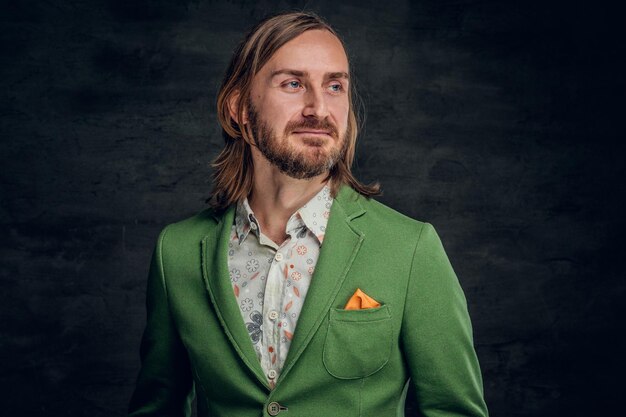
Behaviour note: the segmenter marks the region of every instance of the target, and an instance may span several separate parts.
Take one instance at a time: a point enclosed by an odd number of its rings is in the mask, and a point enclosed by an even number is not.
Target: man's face
[[[248,123],[262,155],[284,173],[294,178],[309,178],[328,172],[345,152],[349,110],[348,85],[348,60],[339,39],[326,30],[311,30],[304,33],[282,46],[254,77],[250,97],[247,103],[248,113]]]

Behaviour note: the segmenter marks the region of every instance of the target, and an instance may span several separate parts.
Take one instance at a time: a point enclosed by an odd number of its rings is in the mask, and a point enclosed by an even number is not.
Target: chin
[[[321,146],[313,146],[309,145],[302,152],[303,156],[310,160],[317,162],[327,159],[330,153],[325,147]]]
[[[303,145],[307,147],[322,148],[333,138],[321,136],[303,136],[300,141]]]

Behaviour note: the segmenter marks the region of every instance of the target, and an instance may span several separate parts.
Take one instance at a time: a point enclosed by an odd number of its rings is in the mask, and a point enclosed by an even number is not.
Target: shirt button
[[[281,261],[283,258],[283,254],[279,252],[277,252],[274,258],[277,261]]]
[[[268,371],[268,378],[271,379],[275,379],[277,375],[277,371],[273,369],[272,369]]]
[[[277,311],[273,310],[271,311],[270,311],[268,315],[269,319],[273,321],[277,319],[279,317],[279,313]]]
[[[256,230],[257,228],[257,227],[256,223],[252,222],[251,221],[250,226],[252,230]]]

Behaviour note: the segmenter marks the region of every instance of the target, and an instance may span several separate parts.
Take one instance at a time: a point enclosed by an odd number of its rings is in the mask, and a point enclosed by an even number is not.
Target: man
[[[211,209],[163,229],[154,253],[147,289],[147,324],[141,347],[142,367],[130,406],[131,416],[189,416],[192,397],[196,394],[199,416],[393,416],[402,415],[407,387],[414,389],[422,416],[486,416],[481,377],[464,296],[433,227],[428,224],[412,220],[371,199],[379,188],[360,184],[351,174],[357,130],[349,63],[342,43],[334,30],[314,14],[288,13],[264,20],[250,32],[235,52],[218,96],[218,114],[227,145],[216,159]]]

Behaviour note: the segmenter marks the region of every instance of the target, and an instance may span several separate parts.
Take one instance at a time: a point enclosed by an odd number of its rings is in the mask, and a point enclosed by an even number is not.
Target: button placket
[[[282,278],[282,266],[281,262],[285,257],[280,251],[276,251],[268,272],[264,296],[263,307],[264,327],[265,331],[263,332],[264,348],[267,354],[263,356],[266,358],[264,369],[268,370],[274,366],[278,360],[280,352],[279,339],[280,333],[278,328],[276,319],[272,319],[273,315],[278,319],[278,312],[281,308],[281,303],[284,281]],[[273,361],[274,354],[276,359]],[[268,351],[271,347],[272,351]]]

